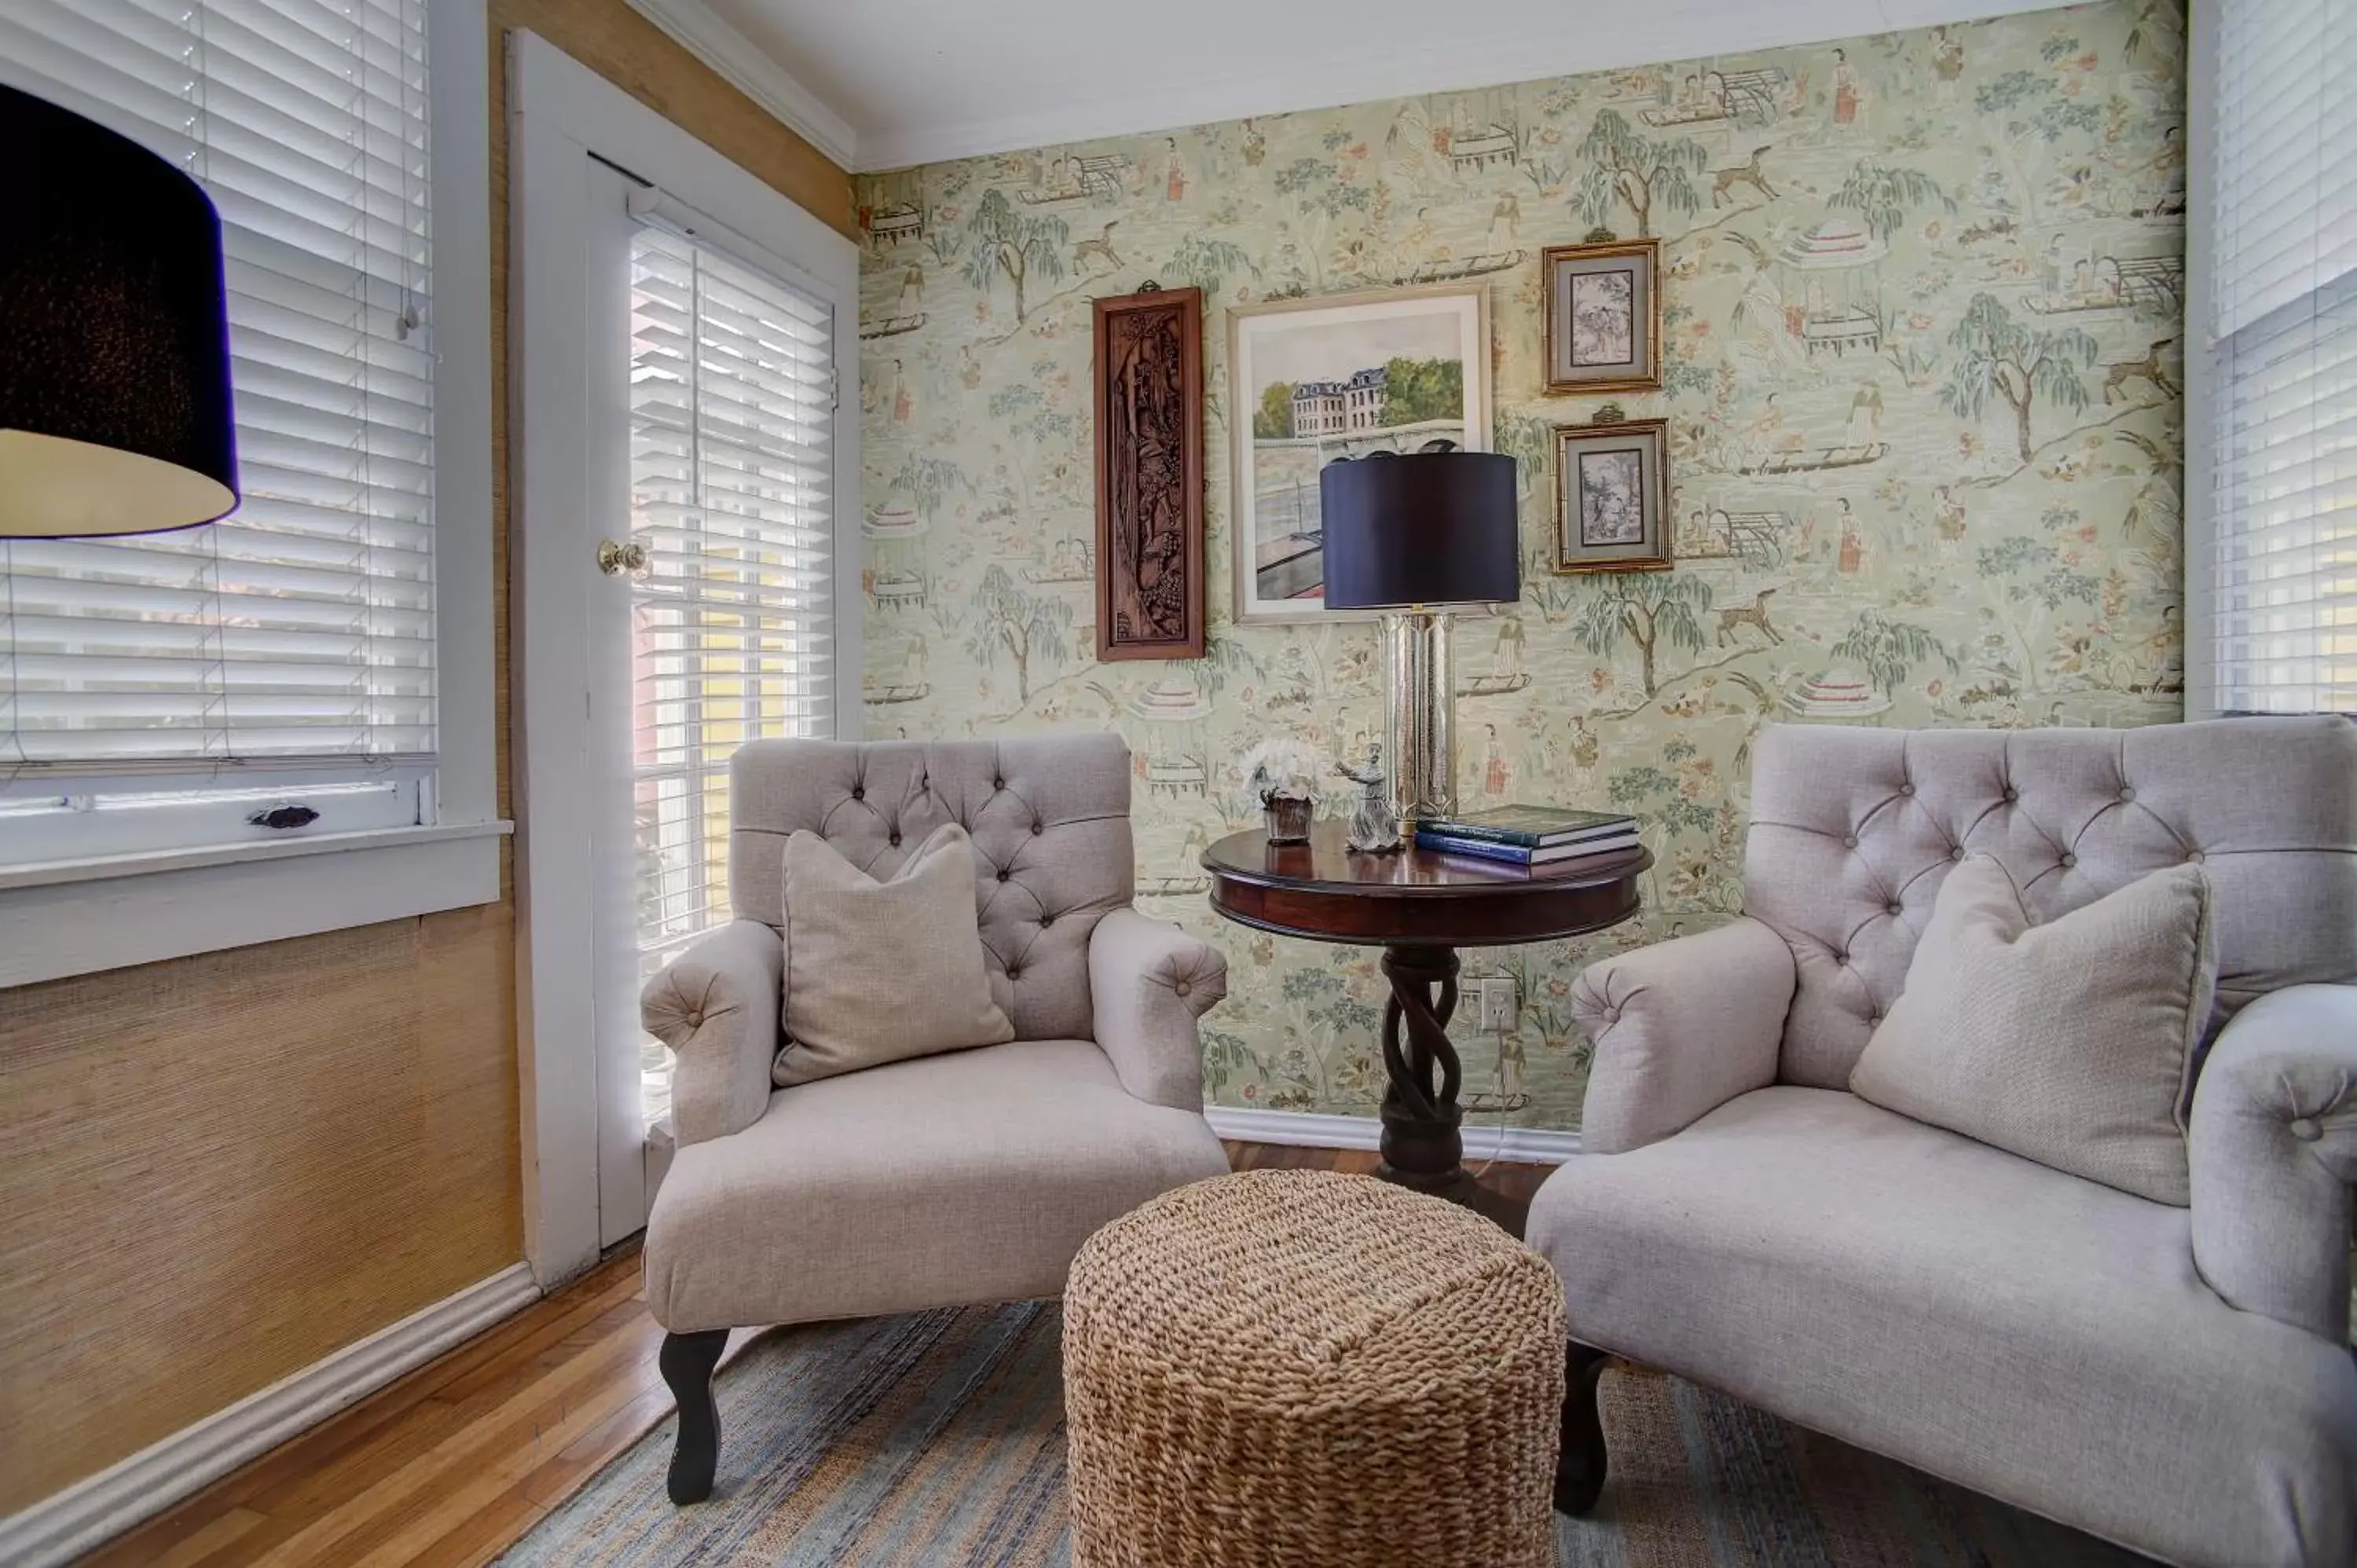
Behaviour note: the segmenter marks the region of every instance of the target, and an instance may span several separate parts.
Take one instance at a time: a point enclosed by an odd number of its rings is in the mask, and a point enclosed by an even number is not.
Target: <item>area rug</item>
[[[663,1495],[673,1427],[668,1418],[550,1513],[500,1561],[518,1568],[700,1568],[728,1563],[796,1568],[1060,1568],[1068,1563],[1058,1306],[1033,1302],[771,1331],[745,1348],[717,1380],[724,1434],[718,1487],[709,1502],[676,1510]],[[1974,1568],[2121,1568],[2145,1560],[1668,1377],[1613,1367],[1602,1384],[1613,1477],[1595,1515],[1556,1521],[1562,1568],[1826,1568],[1913,1563]]]

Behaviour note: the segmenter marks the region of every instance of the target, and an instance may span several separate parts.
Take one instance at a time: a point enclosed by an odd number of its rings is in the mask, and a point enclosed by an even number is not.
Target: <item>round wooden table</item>
[[[1519,1207],[1481,1190],[1462,1169],[1460,1060],[1445,1030],[1457,1002],[1459,947],[1512,945],[1573,937],[1609,928],[1634,915],[1640,907],[1639,877],[1653,862],[1642,847],[1614,857],[1533,871],[1406,847],[1386,854],[1350,851],[1343,822],[1318,822],[1307,843],[1271,844],[1258,830],[1232,834],[1211,845],[1200,862],[1211,876],[1210,900],[1219,913],[1245,926],[1305,940],[1383,947],[1381,967],[1393,990],[1383,1014],[1382,1047],[1389,1086],[1382,1104],[1381,1177],[1468,1203],[1521,1232]]]

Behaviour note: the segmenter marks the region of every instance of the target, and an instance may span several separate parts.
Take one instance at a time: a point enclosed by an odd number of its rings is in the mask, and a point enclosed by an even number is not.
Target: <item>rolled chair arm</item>
[[[2308,1330],[2337,1345],[2349,1330],[2351,1188],[2357,1181],[2357,985],[2304,984],[2281,989],[2247,1004],[2219,1035],[2200,1076],[2190,1124],[2191,1233],[2196,1265],[2205,1281],[2232,1305]]]
[[[1226,961],[1220,950],[1174,927],[1123,907],[1104,916],[1092,932],[1088,957],[1095,1042],[1113,1063],[1122,1084],[1133,1096],[1146,1102],[1200,1112],[1202,1106],[1201,1058],[1197,1020],[1226,994]]]
[[[1583,1153],[1620,1154],[1667,1137],[1733,1097],[1775,1081],[1783,1026],[1797,979],[1792,955],[1784,940],[1757,919],[1739,918],[1725,926],[1624,953],[1589,966],[1577,977],[1571,993],[1575,1018],[1595,1048],[1580,1128]]]
[[[647,983],[640,995],[642,1025],[676,1054],[672,1096],[674,1139],[679,1147],[726,1135],[750,1126],[764,1112],[772,1089],[770,1067],[780,1047],[785,952],[780,933],[759,921],[739,919],[697,940]]]

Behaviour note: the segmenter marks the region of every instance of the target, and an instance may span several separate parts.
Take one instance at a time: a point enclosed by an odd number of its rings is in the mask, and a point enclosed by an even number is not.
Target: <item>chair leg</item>
[[[675,1397],[678,1412],[678,1435],[668,1474],[668,1494],[676,1506],[705,1500],[713,1490],[720,1437],[718,1416],[712,1387],[713,1373],[727,1342],[728,1332],[726,1328],[701,1332],[667,1334],[659,1352],[659,1369]]]
[[[1598,1380],[1609,1355],[1574,1341],[1567,1348],[1565,1401],[1561,1421],[1561,1442],[1554,1490],[1554,1506],[1558,1512],[1576,1517],[1585,1515],[1597,1502],[1607,1477],[1608,1456],[1597,1401]]]

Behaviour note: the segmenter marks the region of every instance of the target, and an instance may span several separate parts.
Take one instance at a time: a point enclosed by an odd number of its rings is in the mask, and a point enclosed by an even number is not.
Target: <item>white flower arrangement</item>
[[[1320,797],[1320,781],[1328,768],[1325,758],[1308,744],[1293,738],[1275,738],[1256,743],[1240,760],[1244,780],[1243,800],[1247,810],[1261,810],[1270,797],[1315,800]]]

